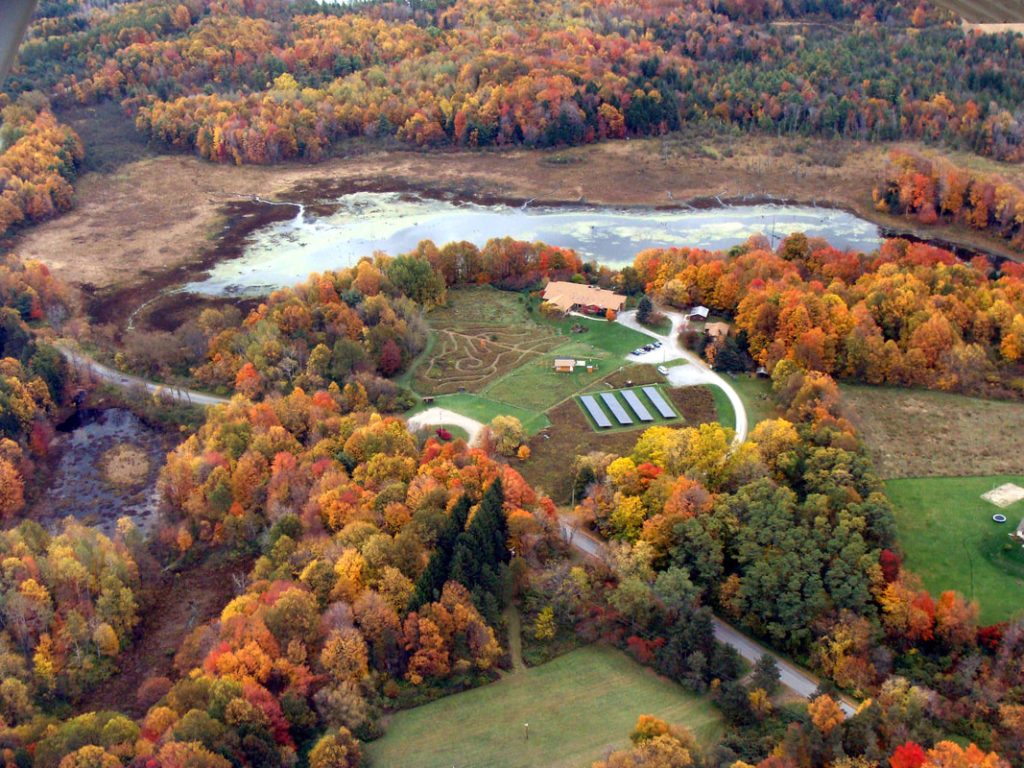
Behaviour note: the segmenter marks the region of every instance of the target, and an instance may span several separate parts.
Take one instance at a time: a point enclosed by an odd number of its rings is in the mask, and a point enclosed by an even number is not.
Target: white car
[[[669,372],[669,370],[666,366],[662,365],[661,365],[657,367],[658,374],[659,373],[667,376]]]

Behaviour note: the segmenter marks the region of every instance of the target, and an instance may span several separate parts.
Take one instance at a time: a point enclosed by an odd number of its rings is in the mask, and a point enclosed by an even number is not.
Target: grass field
[[[750,430],[761,421],[778,417],[778,413],[775,405],[771,398],[772,394],[771,382],[769,379],[757,377],[752,375],[740,375],[727,379],[740,396],[748,415],[748,423]]]
[[[565,318],[553,319],[539,318],[540,323],[549,327],[560,330],[564,336],[570,336],[597,349],[602,350],[615,357],[626,359],[631,351],[652,342],[652,337],[617,323],[601,319],[586,318],[573,315]],[[577,323],[588,330],[580,334],[572,334],[571,329]]]
[[[1024,22],[1024,0],[936,0],[936,5],[948,9],[970,22],[977,23],[1003,23]]]
[[[736,426],[736,412],[725,391],[719,387],[714,385],[708,386],[714,401],[718,422],[724,427],[735,430]]]
[[[544,766],[551,768],[584,768],[611,750],[628,746],[628,735],[640,714],[651,714],[691,729],[704,746],[713,743],[723,731],[720,717],[707,698],[697,696],[643,668],[617,650],[592,645],[572,652],[543,665],[511,674],[490,685],[448,697],[394,716],[383,738],[365,746],[372,768],[432,768],[451,765],[460,768],[522,768]],[[529,740],[523,726],[529,723]]]
[[[1024,474],[965,478],[922,478],[889,480],[886,488],[895,510],[900,542],[905,554],[907,568],[921,576],[926,587],[933,593],[953,589],[979,601],[982,623],[987,624],[1005,620],[1024,611],[1024,549],[1008,537],[1024,514],[1024,501],[1001,509],[980,498],[981,494],[1006,481],[1024,485]],[[1005,514],[1009,522],[997,525],[991,518],[997,511]]]
[[[1024,453],[1024,404],[980,399],[945,393],[895,388],[842,385],[843,400],[850,417],[868,448],[878,472],[883,478],[912,477],[983,476],[1021,472]]]
[[[460,426],[451,424],[442,424],[431,427],[431,432],[432,434],[441,429],[447,430],[452,436],[453,440],[457,439],[468,440],[468,432]]]
[[[611,365],[606,361],[609,357],[607,352],[573,341],[558,347],[550,353],[535,358],[520,365],[484,388],[481,393],[490,398],[532,410],[545,411],[583,389],[595,384],[610,371]],[[589,374],[585,368],[578,368],[572,373],[561,373],[553,370],[553,360],[557,357],[568,357],[595,363],[595,371]],[[618,367],[618,360],[613,364]]]

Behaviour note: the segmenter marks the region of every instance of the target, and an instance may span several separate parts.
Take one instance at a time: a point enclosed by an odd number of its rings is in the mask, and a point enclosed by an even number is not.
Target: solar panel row
[[[607,428],[612,426],[611,422],[592,396],[588,395],[582,395],[580,400],[591,416],[599,428]]]
[[[637,416],[641,422],[648,422],[653,421],[653,417],[633,390],[624,390],[620,393]]]
[[[611,411],[620,425],[629,425],[633,423],[633,420],[627,413],[613,393],[604,392],[600,394],[602,399]]]
[[[676,418],[676,413],[666,402],[659,391],[655,387],[647,386],[642,389],[662,417],[666,419]]]

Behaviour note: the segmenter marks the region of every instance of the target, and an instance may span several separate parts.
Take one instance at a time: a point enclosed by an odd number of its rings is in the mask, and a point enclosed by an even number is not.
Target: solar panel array
[[[599,428],[607,428],[612,426],[611,422],[592,396],[588,395],[582,395],[580,400],[591,416]]]
[[[637,416],[641,422],[648,422],[653,421],[653,417],[633,390],[624,390],[620,393]]]
[[[642,388],[645,393],[661,416],[666,419],[676,418],[676,413],[666,402],[659,391],[655,387],[647,386]]]
[[[633,420],[627,413],[613,393],[605,392],[601,394],[602,399],[611,411],[620,425],[629,425],[633,423]]]

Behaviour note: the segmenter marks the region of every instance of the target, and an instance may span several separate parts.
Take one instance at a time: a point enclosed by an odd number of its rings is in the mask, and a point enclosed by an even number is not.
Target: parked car
[[[652,347],[656,349],[661,347],[662,346],[662,342],[658,341],[654,342],[653,341]]]
[[[639,348],[638,349],[634,349],[630,354],[636,356],[642,355],[644,352],[644,350]]]
[[[662,365],[657,367],[658,374],[659,373],[667,376],[669,372],[669,370],[666,366]]]
[[[653,350],[654,349],[653,345],[649,344],[643,347],[643,351],[648,352]]]

